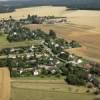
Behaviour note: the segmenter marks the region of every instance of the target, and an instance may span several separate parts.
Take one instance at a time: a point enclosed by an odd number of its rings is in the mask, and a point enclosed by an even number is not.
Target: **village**
[[[81,47],[82,45],[76,41],[74,40],[69,40],[67,41],[62,38],[57,36],[55,32],[51,29],[48,33],[45,32],[40,29],[34,30],[33,31],[28,28],[24,27],[24,25],[31,24],[52,24],[63,23],[67,23],[67,19],[63,17],[57,17],[51,16],[45,17],[41,17],[33,15],[33,16],[28,15],[26,19],[15,20],[10,16],[8,20],[1,20],[0,23],[0,32],[1,34],[6,36],[7,41],[11,44],[4,47],[0,48],[0,66],[6,66],[8,67],[10,71],[11,77],[33,77],[40,76],[38,77],[50,76],[54,76],[59,78],[62,76],[64,76],[67,83],[74,85],[79,85],[79,86],[83,85],[88,84],[88,87],[96,87],[96,91],[95,92],[96,94],[100,94],[100,82],[98,78],[99,76],[100,78],[100,64],[93,62],[87,60],[81,57],[79,57],[74,54],[70,54],[70,53],[66,51],[66,49],[77,48]],[[22,43],[24,41],[33,41],[27,44],[21,45],[20,46],[21,41]],[[19,42],[19,46],[15,44]],[[13,43],[14,43],[12,46],[11,45]]]

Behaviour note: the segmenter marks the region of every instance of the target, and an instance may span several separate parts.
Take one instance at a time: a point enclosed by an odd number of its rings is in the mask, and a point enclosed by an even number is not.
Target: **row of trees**
[[[68,64],[67,64],[62,67],[60,67],[61,71],[62,71],[62,75],[66,76],[66,77],[65,81],[70,84],[75,85],[85,85],[87,79],[84,77],[85,70],[82,68],[78,66],[74,66],[70,63]]]

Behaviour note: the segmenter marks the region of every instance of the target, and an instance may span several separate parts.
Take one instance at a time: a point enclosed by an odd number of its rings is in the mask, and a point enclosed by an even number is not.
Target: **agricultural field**
[[[46,6],[39,6],[35,7],[31,7],[25,8],[16,9],[16,11],[15,12],[5,13],[1,13],[0,15],[0,19],[5,18],[3,19],[8,19],[9,17],[10,16],[11,16],[16,19],[25,18],[26,18],[28,14],[33,15],[46,16],[52,16],[50,15],[59,16],[62,14],[64,13],[62,12],[65,12],[67,8],[65,7],[60,7]]]
[[[69,100],[75,100],[73,99],[79,100],[77,99],[84,100],[94,100],[95,96],[91,95],[93,94],[88,94],[86,93],[87,89],[88,88],[83,87],[79,87],[75,86],[67,85],[64,81],[59,79],[60,80],[48,80],[50,79],[42,80],[22,80],[18,79],[20,80],[13,80],[12,83],[12,96],[11,100],[33,100],[31,99],[37,100],[41,100],[39,99],[44,100],[44,99],[47,100],[59,100],[63,99],[61,100],[66,100],[66,97]]]
[[[7,68],[0,68],[0,100],[9,100],[10,98],[10,79],[9,72]]]
[[[33,7],[25,8],[16,9],[16,11],[15,12],[5,13],[0,13],[0,19],[8,19],[9,17],[10,16],[11,16],[16,19],[25,18],[26,18],[28,14],[32,15],[45,16],[56,16],[63,17],[67,17],[68,21],[69,22],[75,24],[81,25],[85,25],[99,27],[100,25],[100,20],[99,15],[100,17],[100,11],[86,10],[70,10],[66,7],[62,6],[58,7],[60,6],[37,6]]]

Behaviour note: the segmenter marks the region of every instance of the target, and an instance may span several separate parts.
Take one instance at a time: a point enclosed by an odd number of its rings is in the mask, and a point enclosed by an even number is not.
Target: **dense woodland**
[[[12,7],[8,7],[0,6],[0,13],[6,13],[15,11],[16,10]]]

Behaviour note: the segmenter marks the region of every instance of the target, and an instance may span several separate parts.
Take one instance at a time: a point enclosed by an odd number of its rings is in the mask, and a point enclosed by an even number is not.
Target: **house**
[[[60,61],[57,61],[56,63],[57,65],[60,64]]]
[[[13,35],[17,35],[16,31],[15,33],[14,31]]]
[[[67,62],[70,63],[74,66],[81,64],[83,61],[82,59],[73,59]]]
[[[55,44],[56,49],[58,46],[59,48],[59,44]]]
[[[75,56],[71,54],[69,54],[69,59],[70,59],[74,60],[75,58]]]
[[[74,66],[77,65],[77,62],[74,60],[70,61],[67,62],[70,63]]]
[[[34,70],[36,71],[33,71],[33,75],[36,76],[38,76],[40,74],[38,70]]]
[[[8,55],[8,58],[16,59],[16,55]]]
[[[56,68],[55,64],[54,66],[46,65],[39,65],[39,68],[45,68],[47,70],[51,69],[55,69]]]
[[[19,71],[20,75],[21,74],[25,71],[24,70],[22,67]]]
[[[52,69],[51,72],[53,74],[57,73],[56,72],[56,69]]]
[[[84,61],[82,59],[77,59],[77,64],[80,64]]]
[[[44,18],[43,24],[44,23],[48,23],[46,24],[50,23],[49,24],[62,23],[66,23],[67,22],[67,18],[65,17],[48,17]]]
[[[90,64],[86,64],[83,66],[85,69],[89,69],[88,70],[92,68],[93,66]]]

